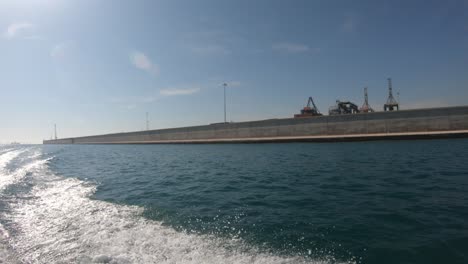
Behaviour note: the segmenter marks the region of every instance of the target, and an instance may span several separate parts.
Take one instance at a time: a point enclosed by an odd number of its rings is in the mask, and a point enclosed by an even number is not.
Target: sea
[[[468,263],[468,139],[389,141],[334,143],[224,144],[148,145],[0,145],[0,263],[288,263]]]

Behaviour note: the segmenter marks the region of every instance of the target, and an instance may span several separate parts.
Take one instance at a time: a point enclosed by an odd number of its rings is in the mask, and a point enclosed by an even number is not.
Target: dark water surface
[[[0,146],[0,234],[4,241],[0,246],[0,261],[24,263],[74,262],[79,263],[350,263],[468,263],[468,139],[451,140],[335,143],[184,145],[164,145]]]

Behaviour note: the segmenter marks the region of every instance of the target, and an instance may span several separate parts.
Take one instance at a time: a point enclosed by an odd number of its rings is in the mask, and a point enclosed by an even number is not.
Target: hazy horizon
[[[53,136],[53,125],[57,124],[58,138],[142,130],[146,128],[145,112],[149,113],[151,129],[209,124],[223,121],[223,83],[228,83],[227,120],[235,122],[262,119],[291,117],[300,110],[311,95],[322,113],[326,113],[337,99],[353,101],[360,106],[363,102],[363,88],[368,86],[370,105],[380,111],[387,97],[387,78],[392,77],[395,97],[398,91],[402,109],[464,105],[468,99],[468,16],[468,1],[429,2],[425,1],[242,1],[122,1],[117,4],[113,1],[8,0],[0,2],[0,56],[2,112],[0,116],[0,144],[16,141],[24,143],[38,143]]]

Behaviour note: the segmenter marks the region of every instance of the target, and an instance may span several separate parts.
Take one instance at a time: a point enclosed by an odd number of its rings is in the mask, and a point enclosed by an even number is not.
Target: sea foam
[[[315,260],[302,256],[283,256],[262,252],[245,244],[242,240],[222,238],[211,235],[203,235],[177,231],[161,222],[142,218],[142,207],[115,204],[92,199],[92,196],[96,190],[96,184],[73,178],[62,177],[51,172],[47,166],[48,159],[42,159],[36,154],[31,154],[31,161],[12,173],[18,176],[29,174],[34,187],[28,194],[17,198],[9,204],[9,211],[2,215],[2,220],[7,221],[14,234],[5,238],[8,242],[8,248],[13,249],[15,255],[21,262],[32,263],[329,263],[329,260]],[[9,152],[1,156],[2,162],[7,163],[16,155]],[[12,253],[4,250],[3,259],[11,258]]]

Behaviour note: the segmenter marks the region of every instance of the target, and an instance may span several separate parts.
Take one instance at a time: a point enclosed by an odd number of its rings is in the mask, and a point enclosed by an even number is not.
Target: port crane
[[[308,100],[307,105],[302,109],[300,114],[296,114],[295,113],[294,118],[299,118],[317,116],[322,116],[322,115],[315,104],[312,97],[309,97]]]
[[[387,101],[384,105],[384,111],[398,111],[399,109],[399,105],[398,103],[393,96],[392,89],[392,82],[391,78],[387,78],[388,82],[389,95]]]
[[[333,115],[350,114],[360,113],[358,106],[355,104],[349,101],[341,101],[337,100],[336,103],[336,105],[330,108],[329,111],[329,115]]]
[[[360,109],[359,108],[360,112],[368,113],[369,112],[374,112],[373,108],[369,105],[368,98],[367,86],[366,88],[365,86],[364,91],[364,103]]]

